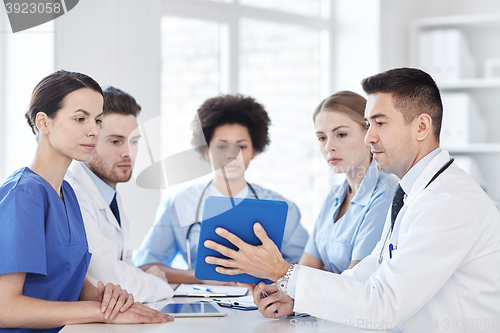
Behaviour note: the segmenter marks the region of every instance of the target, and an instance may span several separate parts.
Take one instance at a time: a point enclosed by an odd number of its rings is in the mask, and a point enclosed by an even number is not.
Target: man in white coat
[[[125,215],[119,195],[116,190],[117,183],[126,182],[130,179],[135,161],[140,136],[136,119],[141,109],[132,96],[111,86],[103,87],[104,96],[103,117],[100,133],[91,159],[86,163],[74,161],[68,171],[65,178],[72,186],[79,202],[88,240],[89,248],[92,256],[87,275],[88,280],[95,285],[98,281],[111,282],[120,286],[133,294],[136,300],[142,302],[152,302],[173,296],[173,291],[168,283],[164,273],[156,267],[152,267],[146,272],[136,267],[131,260],[132,251],[128,249],[129,229],[129,222]]]
[[[391,70],[366,78],[362,84],[369,97],[365,112],[365,116],[369,129],[365,139],[379,168],[400,177],[400,182],[387,218],[381,240],[371,254],[352,269],[339,275],[285,262],[276,247],[257,223],[253,229],[263,244],[256,247],[247,244],[220,227],[218,233],[237,246],[240,251],[234,251],[208,240],[205,245],[232,259],[205,258],[207,262],[222,266],[216,269],[223,274],[246,273],[275,281],[277,285],[264,286],[262,282],[256,286],[249,286],[261,313],[266,317],[277,318],[297,312],[305,312],[325,320],[359,328],[401,331],[477,332],[481,331],[498,332],[500,327],[500,215],[493,202],[471,178],[455,164],[449,154],[438,146],[443,111],[439,91],[431,76],[417,69],[402,68]],[[268,297],[262,297],[262,290],[267,291]]]

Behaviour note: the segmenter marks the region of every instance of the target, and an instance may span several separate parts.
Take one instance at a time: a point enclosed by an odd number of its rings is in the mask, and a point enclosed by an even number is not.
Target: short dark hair
[[[141,107],[131,95],[117,88],[108,85],[102,87],[104,98],[104,102],[103,109],[104,115],[110,114],[112,113],[124,115],[132,115],[137,117],[141,110]]]
[[[63,106],[63,101],[66,96],[72,92],[82,88],[89,88],[103,95],[101,88],[97,82],[89,76],[76,72],[71,72],[64,70],[60,70],[45,77],[37,84],[32,93],[30,104],[28,110],[25,114],[25,117],[34,134],[37,135],[38,130],[36,127],[36,117],[39,112],[45,112],[48,117],[53,119],[57,113]]]
[[[435,82],[430,75],[420,69],[412,68],[396,68],[366,78],[362,80],[362,85],[364,90],[367,94],[384,93],[388,93],[392,95],[395,108],[402,112],[406,123],[410,123],[422,113],[426,113],[431,116],[433,125],[435,138],[439,141],[439,137],[441,128],[443,108],[439,90]]]
[[[270,142],[268,131],[270,120],[267,113],[262,105],[256,102],[254,98],[238,95],[223,95],[206,100],[200,107],[197,112],[197,117],[201,126],[201,130],[196,118],[192,121],[193,135],[192,144],[196,147],[199,152],[203,154],[206,148],[205,143],[209,144],[212,139],[215,129],[226,124],[238,124],[247,127],[252,141],[253,149],[258,153],[262,152]]]

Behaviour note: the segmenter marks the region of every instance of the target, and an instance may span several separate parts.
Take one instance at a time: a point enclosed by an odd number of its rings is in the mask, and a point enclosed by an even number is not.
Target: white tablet
[[[227,315],[227,313],[223,312],[218,305],[210,303],[199,302],[201,303],[172,303],[168,304],[158,311],[177,317],[221,317]]]

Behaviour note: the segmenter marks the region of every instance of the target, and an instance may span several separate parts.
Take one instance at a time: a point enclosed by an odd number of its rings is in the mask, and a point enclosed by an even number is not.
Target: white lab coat
[[[451,159],[447,151],[441,151],[429,164],[420,175],[407,197],[404,205],[397,217],[393,234],[384,246],[382,264],[379,264],[379,255],[390,228],[390,214],[388,214],[381,240],[370,255],[352,269],[338,275],[305,267],[299,267],[296,284],[294,310],[337,322],[348,322],[360,328],[392,329],[405,332],[416,331],[477,332],[489,325],[491,332],[497,332],[500,324],[500,215],[492,201],[465,172],[453,164],[425,189],[432,176]],[[397,248],[389,260],[388,246],[392,243]]]
[[[96,286],[98,282],[118,284],[129,292],[133,294],[136,301],[145,302],[152,302],[173,296],[173,291],[169,284],[163,280],[145,272],[135,266],[131,259],[132,251],[128,249],[129,229],[129,223],[124,212],[120,197],[117,192],[117,199],[121,221],[121,227],[90,176],[80,162],[75,161],[70,166],[65,178],[73,188],[78,199],[86,231],[90,251],[92,256],[87,275],[88,280]]]

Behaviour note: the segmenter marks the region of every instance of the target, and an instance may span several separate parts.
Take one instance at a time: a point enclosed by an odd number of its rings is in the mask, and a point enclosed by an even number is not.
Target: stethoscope
[[[201,222],[197,221],[195,222],[189,226],[186,237],[186,250],[188,266],[190,270],[192,269],[191,260],[190,243],[190,239],[189,239],[192,228],[196,225],[201,225]],[[202,200],[207,189],[212,182],[212,179],[205,187],[202,192],[199,199],[196,211],[195,220],[198,219],[200,208],[201,208]],[[257,194],[253,187],[247,182],[248,187],[249,187],[256,199],[259,199]]]
[[[382,264],[384,258],[383,256],[383,252],[388,239],[392,237],[393,230],[394,228],[394,224],[388,231],[385,238],[383,245],[379,254],[378,260],[379,264]],[[451,158],[431,179],[424,189],[428,187],[438,176],[442,173],[453,163],[454,159],[455,158]],[[391,252],[393,251],[392,244],[390,244],[389,249],[390,253]]]

